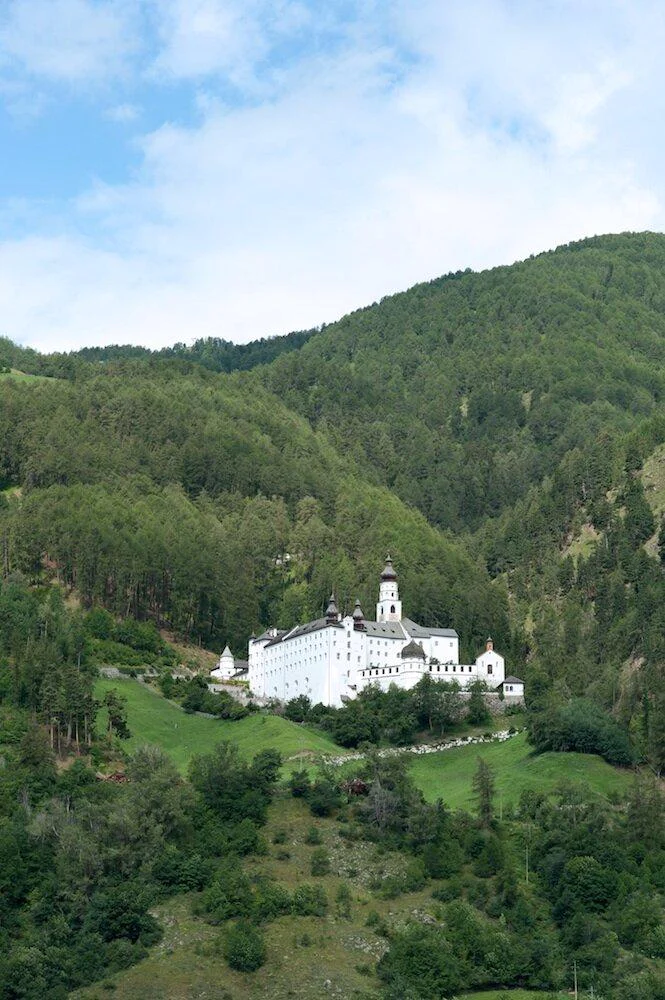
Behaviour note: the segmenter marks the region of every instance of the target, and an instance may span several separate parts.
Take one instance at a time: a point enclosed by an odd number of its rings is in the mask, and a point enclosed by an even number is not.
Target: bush
[[[297,798],[306,797],[309,793],[311,789],[311,781],[306,768],[298,771],[293,772],[289,780],[289,786],[292,796]]]
[[[330,859],[328,853],[324,847],[319,847],[313,851],[311,859],[311,874],[314,876],[322,876],[329,873],[330,869]]]
[[[290,913],[292,908],[292,899],[288,890],[281,885],[268,879],[259,881],[253,900],[251,913],[252,919],[259,922],[272,920],[281,915]]]
[[[329,816],[341,803],[340,795],[332,783],[324,778],[316,782],[312,787],[307,797],[308,804],[313,815],[318,816]]]
[[[300,916],[325,916],[328,906],[327,896],[324,889],[319,886],[305,883],[296,889],[293,896],[293,914]]]
[[[313,825],[309,829],[305,838],[305,843],[309,845],[320,845],[322,842],[321,834],[320,833],[319,828]]]
[[[243,972],[251,972],[256,970],[265,963],[266,951],[263,935],[258,929],[247,922],[243,921],[233,925],[226,934],[223,951],[224,957],[231,968]]]

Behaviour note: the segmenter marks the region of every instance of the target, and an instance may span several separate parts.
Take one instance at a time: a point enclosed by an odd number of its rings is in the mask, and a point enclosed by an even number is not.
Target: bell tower
[[[376,608],[376,622],[400,621],[402,617],[402,606],[399,597],[397,577],[389,554],[386,559],[386,564],[380,579],[379,599]]]

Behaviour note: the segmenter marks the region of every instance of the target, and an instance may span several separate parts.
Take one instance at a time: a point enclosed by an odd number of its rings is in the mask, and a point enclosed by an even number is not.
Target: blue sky
[[[72,349],[79,345],[129,342],[157,346],[209,335],[240,341],[318,325],[397,290],[453,269],[492,267],[597,232],[664,228],[665,7],[649,0],[380,0],[273,0],[0,0],[0,334],[43,350]]]

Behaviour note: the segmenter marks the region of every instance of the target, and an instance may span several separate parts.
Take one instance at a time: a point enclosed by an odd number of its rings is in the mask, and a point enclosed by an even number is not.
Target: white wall
[[[476,665],[479,678],[485,680],[490,687],[496,687],[503,682],[505,675],[505,662],[502,656],[492,649],[484,651],[476,660]]]

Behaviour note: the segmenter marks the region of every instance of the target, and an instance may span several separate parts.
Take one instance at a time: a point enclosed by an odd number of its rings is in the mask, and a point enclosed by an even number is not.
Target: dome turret
[[[339,615],[334,592],[332,592],[330,596],[325,615],[328,622],[337,622],[339,619]]]
[[[402,617],[402,610],[397,581],[397,576],[390,555],[387,555],[385,566],[380,578],[379,595],[376,613],[376,622],[400,621]]]
[[[401,650],[401,657],[403,660],[408,659],[419,659],[424,662],[426,659],[426,655],[422,646],[414,640],[412,640]]]
[[[397,577],[390,555],[387,555],[386,560],[385,568],[381,574],[381,581],[396,581]]]
[[[364,618],[364,614],[360,605],[360,601],[356,599],[352,616],[353,617],[354,627],[357,630],[365,629]]]

